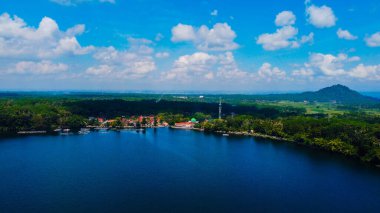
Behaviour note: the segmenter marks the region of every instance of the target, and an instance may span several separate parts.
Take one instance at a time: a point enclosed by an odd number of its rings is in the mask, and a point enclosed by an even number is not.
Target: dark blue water
[[[35,136],[5,139],[0,139],[0,212],[259,212],[380,212],[380,170],[355,161],[346,159],[340,156],[289,144],[249,138],[224,137],[189,131],[160,129],[156,131],[150,129],[144,134],[129,132],[93,133],[86,135],[60,136]]]

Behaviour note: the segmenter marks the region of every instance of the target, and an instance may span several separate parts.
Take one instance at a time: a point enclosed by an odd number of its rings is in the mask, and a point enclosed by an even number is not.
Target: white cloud
[[[218,16],[218,10],[213,10],[210,15],[213,16]]]
[[[367,66],[363,64],[359,64],[359,65],[352,69],[352,70],[348,72],[349,76],[357,78],[365,79],[364,78],[372,80],[380,80],[380,65],[368,66]]]
[[[123,51],[119,51],[112,47],[107,48],[99,49],[94,55],[95,60],[96,59],[103,64],[100,65],[106,65],[110,67],[115,67],[116,73],[113,73],[112,77],[117,78],[140,78],[144,77],[149,73],[155,70],[156,66],[152,56],[148,55],[143,55],[135,52]]]
[[[114,0],[49,0],[52,2],[65,6],[74,6],[81,3],[89,2],[94,1],[102,3],[108,3],[115,4],[116,1]]]
[[[314,53],[310,55],[310,56],[308,65],[311,67],[316,68],[320,71],[325,75],[330,76],[334,76],[345,75],[346,73],[347,72],[343,69],[344,63],[345,62],[349,60],[348,56],[344,54],[340,54],[336,56],[330,54]]]
[[[151,54],[155,51],[154,50],[150,45],[154,44],[153,43],[153,41],[143,38],[136,38],[128,36],[127,39],[128,42],[130,47],[129,50],[131,52],[135,52],[139,54]]]
[[[282,70],[277,67],[273,67],[270,63],[264,63],[259,69],[257,73],[259,77],[260,78],[268,81],[281,80],[286,78],[286,73]]]
[[[297,70],[293,71],[292,75],[296,77],[310,77],[311,80],[314,75],[319,73],[321,77],[322,76],[333,77],[338,78],[349,77],[361,79],[374,80],[380,80],[380,65],[368,65],[360,64],[353,66],[350,64],[352,63],[360,61],[360,57],[356,56],[350,57],[345,54],[331,55],[333,54],[312,53],[309,58],[309,60],[304,66]]]
[[[257,38],[256,43],[262,46],[264,50],[273,51],[286,48],[299,48],[303,44],[308,43],[312,43],[314,39],[314,33],[309,33],[309,35],[305,35],[300,38],[302,39],[297,38],[298,33],[298,29],[291,25],[295,24],[296,18],[292,11],[283,11],[276,16],[275,22],[276,26],[280,26],[282,28],[277,29],[275,33],[266,33],[262,34]]]
[[[314,40],[314,33],[312,32],[310,33],[308,34],[310,35],[305,35],[301,37],[301,39],[299,43],[301,44],[308,43],[312,43]]]
[[[298,33],[298,29],[295,28],[291,26],[285,26],[285,27],[278,29],[275,33],[269,34],[271,33],[266,33],[259,36],[256,43],[262,45],[265,50],[271,50],[271,51],[285,48],[290,47],[295,47],[295,37]]]
[[[162,74],[162,78],[165,80],[171,80],[175,79],[180,81],[189,82],[196,79],[201,80],[209,80],[217,78],[221,80],[232,79],[240,79],[248,76],[248,73],[240,70],[239,69],[231,52],[227,52],[223,54],[216,55],[212,55],[207,53],[202,52],[198,52],[191,55],[185,55],[180,57],[175,61],[171,70]]]
[[[343,53],[335,55],[331,54],[315,53],[310,54],[309,59],[303,66],[297,66],[297,69],[293,70],[289,76],[284,70],[269,63],[264,63],[257,71],[253,73],[240,70],[231,51],[222,54],[214,55],[203,52],[198,52],[191,55],[185,55],[180,57],[174,62],[171,70],[161,74],[162,80],[167,80],[186,83],[215,82],[223,82],[232,81],[241,84],[264,81],[271,82],[280,82],[302,80],[307,80],[311,81],[315,79],[348,79],[352,78],[370,80],[380,80],[380,65],[367,65],[361,64],[357,65],[353,64],[360,61],[360,57],[356,56],[351,57]]]
[[[217,61],[217,57],[214,56],[206,53],[200,52],[198,52],[191,55],[185,55],[180,57],[174,62],[173,67],[171,71],[165,74],[165,78],[170,79],[189,80],[190,76],[197,75],[204,75]]]
[[[314,71],[312,69],[308,68],[303,68],[295,70],[292,72],[292,76],[299,77],[310,77],[314,76]]]
[[[236,34],[227,23],[217,23],[210,29],[204,25],[198,28],[196,28],[190,25],[179,24],[172,28],[172,36],[171,40],[174,42],[191,42],[195,45],[198,50],[205,51],[224,51],[233,50],[238,48],[238,44],[235,43],[234,40],[236,38]]]
[[[86,71],[86,74],[97,75],[105,75],[109,78],[116,79],[135,79],[145,77],[150,73],[156,69],[156,65],[153,57],[154,50],[148,45],[152,45],[152,41],[145,39],[140,39],[129,37],[128,39],[130,46],[129,50],[120,51],[111,46],[106,48],[98,48],[96,52],[93,56],[101,65],[89,67]]]
[[[20,18],[16,16],[11,17],[9,14],[5,13],[0,16],[0,57],[16,57],[27,56],[45,59],[59,56],[65,54],[72,54],[77,55],[86,54],[95,48],[91,46],[82,47],[77,40],[75,36],[83,33],[85,29],[85,25],[77,25],[69,29],[65,32],[59,30],[58,24],[52,19],[47,17],[44,17],[37,28],[29,26]]]
[[[337,34],[340,39],[351,40],[355,40],[359,37],[353,35],[347,30],[342,30],[340,27],[337,32]]]
[[[4,38],[17,38],[29,40],[35,40],[37,41],[43,39],[47,39],[54,36],[54,34],[58,32],[58,26],[56,22],[50,18],[44,17],[41,21],[37,29],[30,27],[28,27],[26,23],[20,18],[16,16],[11,17],[8,13],[3,13],[0,17],[0,36]]]
[[[168,58],[170,55],[170,53],[169,52],[159,52],[155,54],[156,59],[157,58],[162,58],[160,59],[164,58]]]
[[[71,28],[70,28],[66,31],[66,35],[70,37],[73,37],[74,36],[83,34],[85,31],[85,25],[83,24],[79,24],[75,26]]]
[[[306,11],[307,19],[309,23],[318,28],[328,28],[334,26],[337,20],[336,16],[331,8],[325,5],[324,5],[320,7],[313,5],[309,5],[310,1],[306,2],[307,6]]]
[[[51,74],[63,72],[68,70],[68,65],[61,63],[54,63],[50,61],[45,60],[43,61],[38,62],[30,61],[24,61],[18,62],[15,66],[10,69],[8,73],[12,73],[25,74],[29,73],[32,74]]]
[[[378,32],[373,34],[369,37],[365,38],[365,43],[366,41],[367,46],[372,47],[380,47],[380,32]]]
[[[298,33],[298,29],[294,27],[290,26],[284,26],[276,31],[275,33],[266,33],[259,36],[256,42],[257,44],[262,45],[265,50],[272,51],[281,49],[286,48],[296,48],[300,47],[301,44],[314,42],[313,41],[314,36],[313,32],[306,36],[302,36],[300,40],[296,37]]]
[[[218,67],[217,74],[218,77],[224,79],[233,80],[238,79],[242,79],[251,76],[247,72],[240,70],[235,60],[234,56],[232,52],[227,52],[224,54],[219,55],[219,62],[220,66]]]
[[[296,20],[296,16],[294,15],[292,11],[284,11],[280,13],[276,16],[275,22],[276,26],[287,26],[295,24]]]
[[[56,47],[53,51],[56,55],[61,55],[65,53],[72,53],[75,55],[82,55],[87,54],[95,49],[91,46],[87,47],[81,47],[81,46],[75,37],[65,37],[61,39],[60,39],[57,46]],[[45,56],[48,57],[48,55]]]
[[[346,60],[349,62],[356,62],[361,60],[361,58],[357,56],[352,56],[354,57],[350,57]]]
[[[192,41],[196,39],[196,33],[194,28],[190,25],[186,25],[179,23],[181,24],[179,24],[172,28],[172,36],[171,40],[174,42]]]
[[[113,70],[114,68],[108,65],[98,65],[100,66],[90,67],[88,68],[85,73],[87,74],[99,76],[100,75],[105,75],[110,74]]]

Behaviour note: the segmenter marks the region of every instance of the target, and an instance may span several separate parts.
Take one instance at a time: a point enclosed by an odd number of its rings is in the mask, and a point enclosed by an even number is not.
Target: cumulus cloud
[[[162,74],[162,78],[165,80],[171,80],[176,79],[176,80],[189,82],[195,79],[204,80],[204,79],[209,80],[217,78],[220,79],[237,79],[242,78],[248,76],[248,73],[240,70],[237,65],[234,58],[232,52],[227,52],[223,54],[213,55],[203,52],[197,52],[191,55],[185,55],[180,57],[174,62],[171,70]]]
[[[264,63],[259,69],[257,73],[259,77],[260,78],[269,81],[279,80],[287,78],[286,77],[286,72],[277,67],[273,67],[270,63]]]
[[[311,43],[314,41],[314,33],[312,32],[307,35],[302,36],[300,42],[298,42],[298,44]]]
[[[342,30],[340,27],[337,32],[337,34],[340,39],[351,40],[355,40],[359,37],[353,35],[347,30]]]
[[[284,11],[280,13],[276,16],[275,22],[276,26],[286,26],[295,24],[296,20],[296,17],[292,11]]]
[[[65,32],[59,30],[58,24],[52,19],[47,17],[44,17],[39,24],[38,29],[27,25],[21,18],[4,13],[5,14],[0,15],[0,57],[17,57],[24,56],[35,57],[45,59],[60,56],[64,54],[68,54],[79,55],[88,53],[94,49],[92,46],[82,47],[76,39],[76,35],[79,35],[83,33],[85,29],[85,25],[77,25],[69,29]]]
[[[84,72],[87,74],[98,76],[101,75],[105,75],[110,74],[113,70],[114,68],[112,66],[106,65],[100,65],[98,66],[86,68],[88,69]]]
[[[152,56],[148,55],[143,55],[136,52],[124,51],[119,51],[112,47],[102,48],[98,49],[97,53],[93,54],[95,59],[102,63],[103,67],[107,66],[107,68],[112,67],[116,68],[112,70],[117,70],[117,72],[112,73],[112,78],[132,78],[132,79],[144,77],[145,76],[156,69],[155,61],[154,61]],[[94,71],[89,73],[90,74],[96,73],[103,74],[108,74],[111,72],[98,72]],[[93,70],[98,70],[100,67],[91,67],[86,71]]]
[[[114,4],[115,2],[115,0],[49,0],[52,2],[65,6],[74,6],[81,3],[96,1],[95,2],[105,3],[109,3]]]
[[[181,24],[181,23],[172,28],[172,36],[171,40],[174,42],[193,41],[197,38],[195,30],[193,26],[189,25]]]
[[[151,40],[143,38],[135,38],[130,36],[126,38],[129,44],[129,51],[131,52],[135,52],[139,54],[152,54],[154,51],[154,49],[150,46],[154,43]]]
[[[301,39],[297,39],[298,29],[292,26],[284,26],[276,31],[275,33],[266,33],[259,36],[256,42],[257,44],[262,45],[265,50],[272,51],[281,49],[286,48],[296,48],[300,47],[301,44],[314,42],[313,41],[314,36],[313,32],[306,36],[302,36]]]
[[[346,62],[350,61],[350,58],[345,54],[339,54],[335,56],[331,54],[314,53],[310,55],[308,67],[316,68],[320,71],[325,75],[330,76],[335,76],[344,75],[347,73],[346,72],[343,67],[344,67],[344,62]]]
[[[367,46],[372,47],[379,47],[380,45],[380,32],[377,32],[366,38],[365,37],[365,41],[367,45]]]
[[[37,62],[33,61],[23,61],[19,62],[9,69],[8,73],[29,74],[51,74],[63,72],[68,70],[68,65],[61,63],[54,63],[50,61],[45,60]]]
[[[225,54],[221,54],[219,57],[219,62],[220,66],[218,67],[217,74],[218,77],[224,79],[232,80],[239,79],[243,79],[251,76],[250,74],[240,69],[239,68],[235,60],[234,56],[232,52],[226,52]]]
[[[337,55],[330,54],[316,53],[312,53],[309,57],[309,61],[302,67],[292,72],[292,77],[298,77],[302,78],[306,77],[311,79],[315,76],[324,77],[324,76],[336,78],[350,77],[353,78],[371,80],[380,80],[380,65],[371,65],[359,64],[355,66],[351,64],[360,61],[360,57],[356,56],[350,57],[346,54],[341,53]]]
[[[211,29],[204,25],[198,28],[194,27],[190,25],[179,24],[172,28],[172,36],[171,40],[174,42],[191,42],[195,45],[198,50],[205,51],[224,51],[233,50],[238,48],[238,44],[233,41],[237,37],[236,34],[227,23],[217,23]]]
[[[307,1],[306,4],[307,8],[306,9],[306,14],[308,22],[314,26],[318,28],[328,28],[334,26],[337,20],[336,16],[331,8],[325,5],[319,7],[312,4],[310,6],[310,1]]]
[[[349,76],[362,79],[380,80],[380,65],[367,66],[363,64],[359,64],[359,65],[355,67],[351,70],[348,72]]]
[[[314,71],[312,69],[308,68],[302,68],[300,69],[295,70],[292,72],[292,76],[297,77],[309,77],[309,78],[314,76]]]
[[[156,69],[156,65],[153,56],[153,49],[148,45],[152,44],[152,41],[145,39],[138,39],[130,37],[128,39],[130,45],[129,49],[121,51],[113,47],[98,48],[93,56],[100,64],[96,66],[88,67],[85,73],[89,75],[102,76],[109,78],[116,79],[135,79],[144,77]]]
[[[75,37],[65,37],[61,39],[58,42],[57,46],[53,49],[53,53],[56,55],[61,55],[67,53],[71,53],[75,55],[83,55],[88,53],[94,49],[95,48],[91,46],[87,47],[81,47],[81,46]],[[46,57],[50,56],[46,54]]]
[[[188,83],[206,81],[223,82],[232,81],[244,83],[265,81],[270,82],[275,82],[301,80],[313,80],[317,78],[324,79],[322,78],[335,79],[350,78],[370,80],[380,80],[380,65],[368,65],[362,64],[354,65],[361,59],[356,56],[351,57],[343,53],[335,55],[331,54],[315,53],[310,54],[308,61],[301,66],[297,66],[297,69],[291,71],[289,75],[282,69],[269,63],[263,63],[257,71],[253,72],[247,72],[240,69],[237,64],[232,52],[228,52],[221,54],[211,54],[203,52],[197,52],[193,54],[180,56],[173,64],[170,70],[161,74],[161,80]]]
[[[295,38],[298,33],[298,29],[295,28],[291,26],[286,26],[284,27],[279,29],[274,33],[266,33],[259,36],[256,43],[262,45],[265,50],[271,50],[271,51],[285,48],[289,47],[293,47],[293,48],[299,45],[294,44],[296,43]]]
[[[169,79],[189,80],[192,76],[203,75],[208,74],[208,72],[213,65],[217,62],[217,57],[203,52],[198,52],[191,55],[187,55],[181,56],[174,62],[172,70],[164,74],[165,78],[171,80]]]
[[[283,11],[276,16],[275,23],[276,25],[282,28],[277,29],[275,33],[266,33],[262,34],[257,38],[256,43],[262,46],[264,50],[272,51],[287,48],[299,48],[303,44],[308,43],[312,43],[314,38],[314,33],[310,33],[309,35],[305,35],[301,37],[301,39],[297,38],[298,33],[298,29],[291,25],[295,24],[296,18],[292,11]]]

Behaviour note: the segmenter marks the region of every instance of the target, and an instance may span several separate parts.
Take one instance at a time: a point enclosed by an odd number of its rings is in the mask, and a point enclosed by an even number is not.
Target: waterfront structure
[[[175,123],[174,127],[177,128],[187,129],[191,129],[194,128],[195,123],[191,122],[178,122],[180,123]]]

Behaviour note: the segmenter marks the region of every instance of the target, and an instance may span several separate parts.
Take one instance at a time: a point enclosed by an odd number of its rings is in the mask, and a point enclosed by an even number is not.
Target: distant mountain
[[[342,104],[380,104],[380,99],[375,98],[363,95],[358,92],[351,89],[343,85],[337,84],[339,85],[335,85],[321,89],[315,92],[305,92],[297,94],[283,94],[265,95],[260,97],[266,100],[279,100],[302,101],[307,101],[311,102],[315,101],[320,102],[334,102]]]

